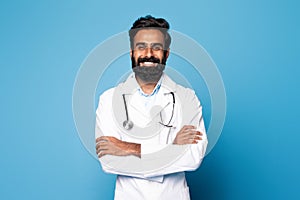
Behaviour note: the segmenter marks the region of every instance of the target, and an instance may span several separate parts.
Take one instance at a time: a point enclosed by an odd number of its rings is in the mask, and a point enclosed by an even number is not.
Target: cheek
[[[141,52],[134,52],[133,55],[136,61],[137,61],[138,58],[143,58],[147,56],[145,55]],[[162,60],[164,54],[162,53],[164,52],[156,52],[152,54],[153,57],[154,55],[154,57],[159,59]]]
[[[163,53],[158,53],[154,55],[154,57],[159,58],[161,61],[163,59],[164,55]]]
[[[134,56],[135,59],[139,59],[137,58],[142,57],[144,56],[140,53],[134,52],[133,56]]]

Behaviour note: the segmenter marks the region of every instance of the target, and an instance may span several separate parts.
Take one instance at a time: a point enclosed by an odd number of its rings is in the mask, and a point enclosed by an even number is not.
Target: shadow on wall
[[[193,200],[215,200],[226,199],[227,196],[226,191],[226,179],[226,172],[224,173],[225,170],[220,166],[220,162],[217,163],[217,160],[211,155],[206,157],[198,170],[193,172],[186,172],[187,181],[189,186],[191,198]]]

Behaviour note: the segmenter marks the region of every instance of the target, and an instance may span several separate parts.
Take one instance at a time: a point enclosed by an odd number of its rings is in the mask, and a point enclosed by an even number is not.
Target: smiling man
[[[150,29],[144,29],[140,30],[135,34],[133,44],[130,55],[131,55],[132,65],[133,70],[135,73],[137,81],[143,86],[149,85],[151,86],[149,91],[146,91],[146,93],[151,93],[156,84],[162,75],[163,71],[165,68],[166,61],[169,54],[169,48],[167,49],[165,48],[170,46],[169,44],[165,44],[164,39],[164,34],[160,30]]]
[[[190,199],[189,191],[186,181],[184,171],[196,170],[200,165],[204,157],[207,144],[207,140],[202,113],[202,107],[193,90],[180,86],[174,82],[163,72],[170,52],[171,37],[168,32],[169,24],[165,19],[146,16],[135,21],[129,32],[131,49],[130,53],[133,72],[124,83],[106,91],[100,96],[99,103],[96,113],[96,150],[104,172],[117,174],[115,193],[115,200],[149,199],[153,200],[176,199],[183,200]],[[147,167],[166,159],[171,155],[163,153],[155,154],[155,152],[161,152],[169,146],[176,148],[186,147],[184,151],[167,164],[145,172],[137,167],[144,165],[133,166],[129,161],[147,161]],[[113,162],[111,158],[116,160],[121,165],[131,165],[137,170],[136,172],[123,168],[110,166]],[[121,109],[114,109],[122,104],[127,120],[120,122],[119,117],[122,113]],[[124,91],[117,95],[121,87]],[[128,90],[132,84],[137,86]],[[120,101],[113,100],[119,97]]]

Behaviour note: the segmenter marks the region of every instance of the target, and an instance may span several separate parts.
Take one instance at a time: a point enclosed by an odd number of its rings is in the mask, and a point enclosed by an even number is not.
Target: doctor
[[[163,73],[170,50],[171,37],[168,32],[169,24],[165,19],[152,17],[148,15],[135,21],[129,32],[131,48],[130,53],[133,72],[124,83],[106,91],[100,96],[96,116],[96,126],[95,130],[96,140],[96,151],[104,171],[108,173],[117,174],[114,200],[131,200],[135,199],[142,200],[186,200],[190,199],[189,190],[187,185],[184,171],[196,170],[204,157],[207,144],[207,140],[202,113],[202,107],[193,90],[178,85]]]

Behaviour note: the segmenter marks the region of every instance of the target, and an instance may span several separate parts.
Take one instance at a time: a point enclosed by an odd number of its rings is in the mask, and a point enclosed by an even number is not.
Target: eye
[[[146,46],[143,44],[138,44],[137,46],[136,44],[136,49],[139,50],[145,50]]]
[[[154,51],[161,51],[162,50],[162,46],[160,45],[153,45],[152,48]]]

